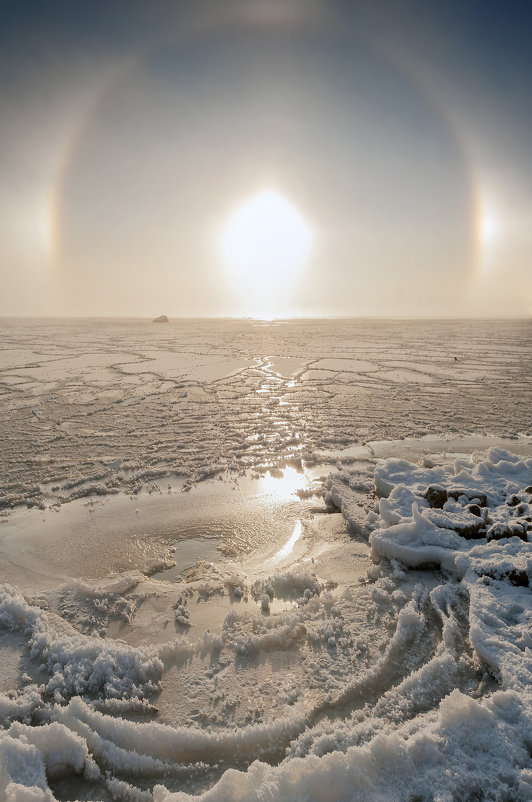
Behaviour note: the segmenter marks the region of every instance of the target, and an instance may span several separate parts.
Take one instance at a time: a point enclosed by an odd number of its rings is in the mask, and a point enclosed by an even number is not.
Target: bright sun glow
[[[285,468],[281,471],[272,473],[268,471],[260,480],[259,485],[259,489],[261,493],[270,494],[276,497],[277,501],[291,499],[297,491],[306,487],[307,481],[305,474],[290,466]]]
[[[309,255],[312,242],[311,230],[295,206],[276,191],[265,190],[238,207],[232,215],[223,230],[221,240],[221,250],[225,264],[237,286],[242,299],[256,308],[257,303],[275,305],[278,297],[292,286],[304,267]]]

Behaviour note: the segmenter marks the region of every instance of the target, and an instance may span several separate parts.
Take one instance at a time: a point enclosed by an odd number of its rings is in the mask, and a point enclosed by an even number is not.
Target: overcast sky
[[[220,239],[236,207],[269,188],[290,202],[313,234],[310,254],[294,281],[281,285],[270,311],[276,315],[530,316],[532,312],[532,81],[531,14],[523,2],[407,0],[403,2],[312,0],[119,1],[3,2],[0,32],[0,315],[195,316],[261,314],[260,299],[254,297],[252,284],[240,291],[221,254]]]

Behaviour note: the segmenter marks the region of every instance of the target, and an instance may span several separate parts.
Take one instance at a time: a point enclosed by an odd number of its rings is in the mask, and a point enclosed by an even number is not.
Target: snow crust
[[[328,563],[309,561],[251,578],[233,565],[224,575],[222,566],[178,591],[146,579],[143,593],[174,594],[173,613],[187,620],[187,636],[145,647],[82,633],[37,597],[32,599],[5,585],[0,590],[0,624],[4,630],[24,635],[36,674],[0,696],[0,798],[13,802],[54,801],[53,783],[72,776],[102,789],[106,799],[153,800],[157,802],[282,800],[439,800],[532,800],[532,520],[532,458],[521,458],[501,449],[491,449],[485,456],[418,465],[396,457],[353,467],[329,476],[327,501],[341,510],[354,539],[368,538],[374,563],[363,582],[334,583],[319,575]],[[198,631],[194,624],[197,607],[223,597],[231,605],[219,632]],[[192,702],[174,721],[147,718],[170,697],[169,687],[177,697],[197,694],[199,711]],[[133,619],[132,594],[139,593],[138,579],[125,576],[108,582],[108,599],[123,595],[122,609]],[[239,691],[250,688],[248,720],[238,719]],[[270,613],[276,600],[289,600],[291,607],[278,614]],[[342,540],[346,565],[350,543]]]

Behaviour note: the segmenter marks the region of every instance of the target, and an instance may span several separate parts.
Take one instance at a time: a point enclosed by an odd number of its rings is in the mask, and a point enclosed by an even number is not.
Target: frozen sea
[[[4,320],[0,320],[0,796],[8,802],[76,800],[175,802],[188,800],[406,800],[532,800],[532,326],[529,321],[243,320],[184,320],[158,324],[139,320]]]

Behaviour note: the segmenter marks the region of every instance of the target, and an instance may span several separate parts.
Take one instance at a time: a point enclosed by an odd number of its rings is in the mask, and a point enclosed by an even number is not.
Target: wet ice
[[[467,324],[400,324],[382,322],[304,321],[271,326],[233,320],[225,325],[197,321],[152,328],[141,323],[4,323],[0,412],[4,442],[0,493],[4,522],[0,529],[0,668],[0,789],[8,801],[93,799],[184,800],[194,793],[205,799],[532,799],[530,537],[532,467],[529,425],[528,328],[524,323]]]

